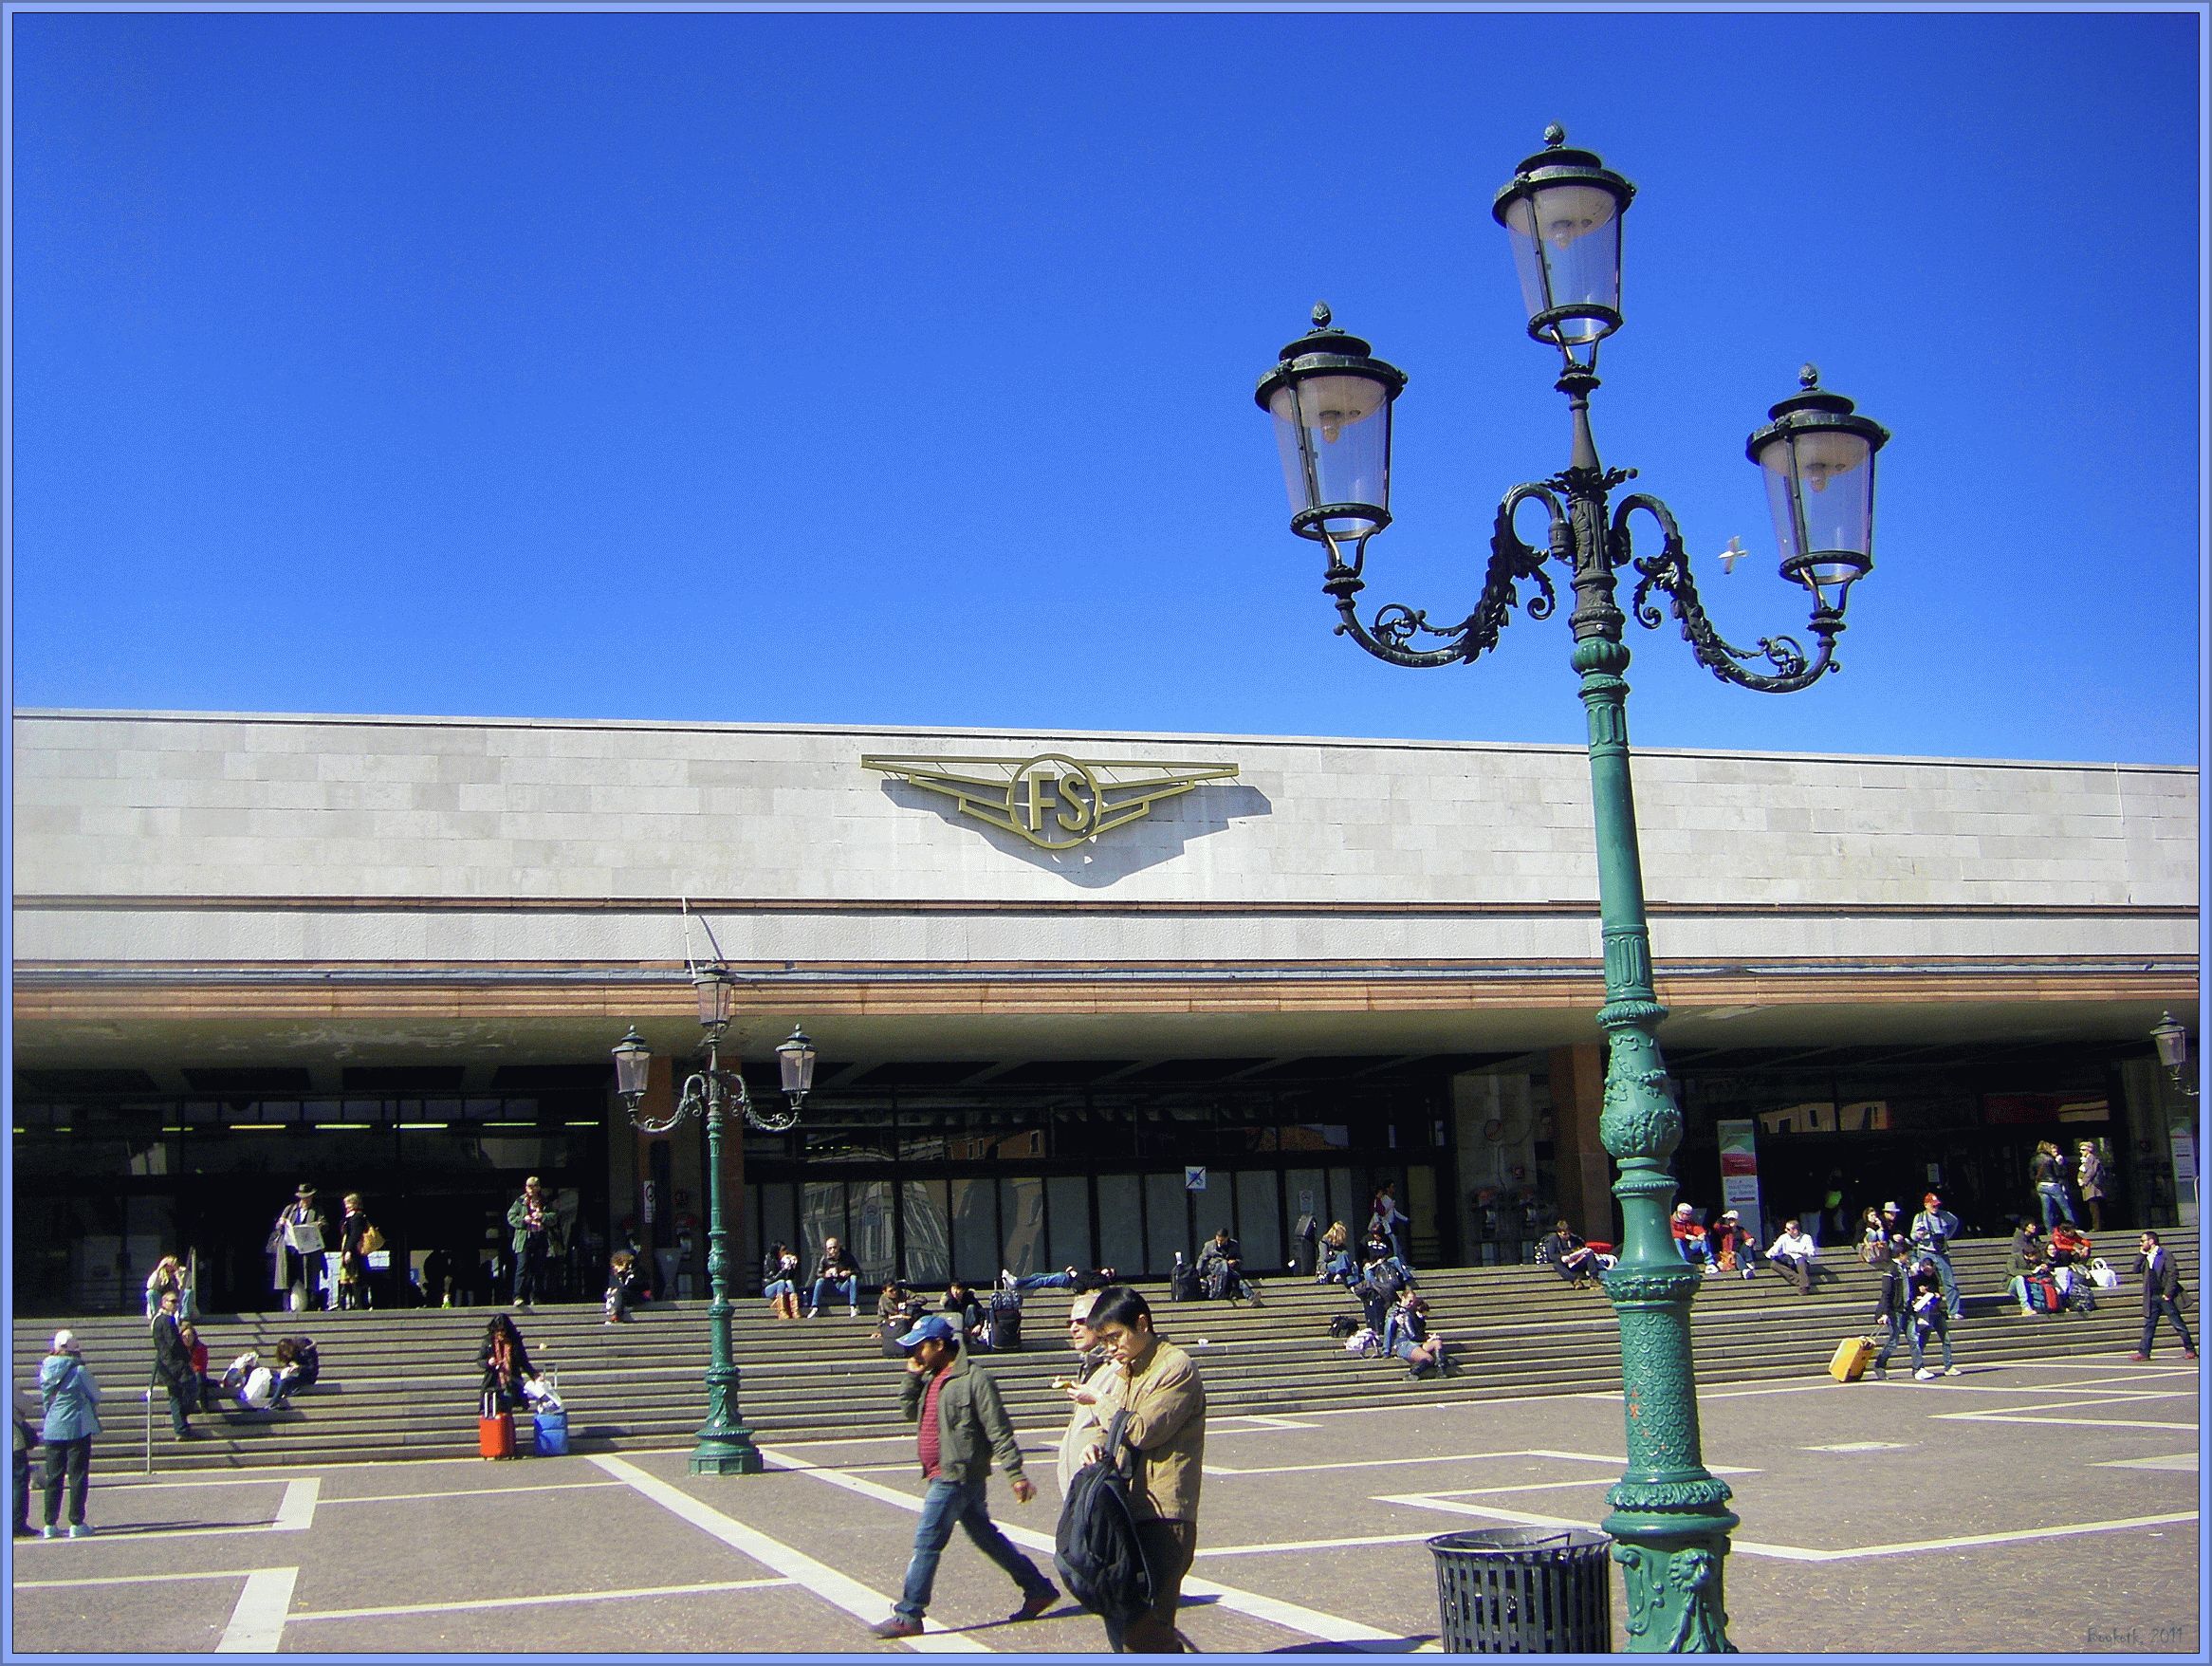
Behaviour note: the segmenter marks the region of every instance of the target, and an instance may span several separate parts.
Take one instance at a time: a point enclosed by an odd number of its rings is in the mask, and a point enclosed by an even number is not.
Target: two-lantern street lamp
[[[614,1048],[618,1091],[635,1125],[649,1134],[667,1134],[689,1114],[703,1120],[708,1138],[710,1326],[711,1356],[706,1374],[709,1412],[689,1462],[691,1473],[758,1473],[764,1463],[749,1429],[740,1421],[740,1373],[732,1356],[728,1258],[723,1199],[721,1140],[726,1113],[732,1107],[751,1125],[771,1132],[792,1128],[813,1082],[816,1053],[809,1040],[798,1027],[777,1048],[784,1107],[757,1108],[739,1071],[721,1068],[718,1049],[731,1018],[732,981],[727,967],[710,962],[692,969],[706,1054],[703,1067],[689,1075],[666,1118],[642,1117],[638,1111],[648,1088],[651,1052],[634,1027]]]
[[[1629,1461],[1604,1523],[1625,1579],[1631,1650],[1728,1651],[1723,1569],[1736,1516],[1725,1508],[1731,1491],[1702,1465],[1688,1315],[1701,1276],[1674,1249],[1667,1221],[1677,1186],[1667,1162],[1682,1138],[1682,1115],[1655,1037],[1666,1011],[1653,993],[1625,717],[1627,650],[1615,580],[1625,567],[1636,577],[1630,609],[1648,629],[1664,622],[1652,592],[1663,593],[1696,658],[1723,679],[1769,694],[1800,691],[1831,670],[1851,585],[1871,571],[1874,457],[1889,435],[1803,370],[1800,391],[1776,404],[1746,448],[1765,481],[1781,552],[1780,576],[1810,593],[1813,653],[1786,635],[1735,647],[1706,619],[1672,512],[1640,491],[1610,507],[1608,494],[1635,472],[1601,468],[1588,419],[1599,342],[1620,326],[1621,225],[1635,188],[1588,151],[1570,149],[1556,124],[1492,203],[1514,252],[1533,338],[1558,350],[1571,423],[1571,454],[1564,472],[1511,489],[1497,510],[1486,579],[1470,613],[1447,625],[1394,602],[1359,618],[1367,542],[1390,525],[1391,417],[1407,378],[1315,307],[1313,331],[1287,345],[1257,389],[1258,403],[1274,416],[1298,535],[1325,546],[1322,590],[1335,601],[1341,633],[1385,661],[1416,668],[1470,662],[1493,645],[1528,582],[1530,618],[1548,617],[1558,602],[1546,561],[1562,563],[1575,594],[1572,657],[1588,719],[1607,999],[1596,1018],[1610,1045],[1599,1137],[1618,1163],[1624,1253],[1604,1280],[1620,1323]],[[1520,537],[1515,515],[1530,500],[1544,505],[1549,529],[1541,549]],[[1660,547],[1642,557],[1631,547],[1631,518],[1640,509],[1657,525]]]

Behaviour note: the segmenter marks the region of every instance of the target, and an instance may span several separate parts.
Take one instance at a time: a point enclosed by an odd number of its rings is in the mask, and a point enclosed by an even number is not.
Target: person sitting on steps
[[[819,1263],[806,1313],[807,1318],[816,1318],[821,1305],[841,1294],[847,1304],[849,1317],[857,1317],[858,1269],[836,1236],[825,1238],[822,1253]]]

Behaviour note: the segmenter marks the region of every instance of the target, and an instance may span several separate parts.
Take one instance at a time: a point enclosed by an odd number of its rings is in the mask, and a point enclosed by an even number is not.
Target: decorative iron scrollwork
[[[1757,692],[1788,693],[1805,688],[1834,666],[1834,637],[1843,628],[1840,614],[1816,605],[1808,627],[1818,639],[1817,651],[1809,658],[1797,639],[1788,636],[1760,639],[1751,649],[1738,648],[1720,635],[1702,606],[1677,524],[1664,502],[1646,493],[1632,493],[1621,500],[1612,518],[1609,539],[1611,560],[1615,569],[1631,565],[1640,577],[1631,600],[1631,611],[1645,628],[1657,628],[1667,616],[1650,599],[1654,589],[1668,595],[1670,611],[1697,659],[1719,678]],[[1663,536],[1662,549],[1650,559],[1633,557],[1628,517],[1640,509],[1659,523]],[[1762,659],[1772,672],[1753,671],[1745,667]]]
[[[1402,666],[1426,667],[1469,662],[1494,646],[1514,607],[1522,605],[1518,583],[1527,580],[1539,588],[1524,606],[1529,618],[1539,620],[1555,611],[1558,596],[1543,565],[1548,556],[1520,539],[1512,520],[1519,506],[1532,496],[1544,502],[1552,519],[1554,554],[1560,542],[1559,528],[1567,525],[1565,510],[1546,483],[1533,483],[1517,487],[1502,500],[1495,521],[1491,553],[1481,596],[1471,615],[1448,626],[1431,625],[1428,611],[1392,602],[1377,610],[1371,624],[1360,623],[1354,601],[1358,587],[1358,565],[1333,565],[1323,588],[1336,598],[1340,619],[1336,633],[1350,636],[1371,654]],[[1417,649],[1410,644],[1422,636],[1441,639],[1441,646]]]

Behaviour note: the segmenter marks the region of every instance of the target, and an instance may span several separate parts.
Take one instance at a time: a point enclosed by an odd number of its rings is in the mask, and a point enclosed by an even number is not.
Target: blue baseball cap
[[[941,1315],[929,1315],[918,1320],[905,1335],[897,1339],[899,1347],[911,1350],[929,1341],[952,1341],[958,1334],[952,1324]]]

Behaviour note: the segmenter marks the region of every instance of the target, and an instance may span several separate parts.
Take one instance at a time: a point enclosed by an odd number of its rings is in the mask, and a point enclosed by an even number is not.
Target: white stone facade
[[[680,954],[669,918],[676,898],[693,899],[732,960],[872,963],[1358,962],[1586,959],[1596,953],[1591,789],[1580,748],[1218,736],[1084,735],[815,727],[27,712],[14,722],[16,950],[19,962],[663,962]],[[1634,763],[1645,879],[1663,957],[2193,956],[2198,889],[2198,776],[2168,767],[1645,751]],[[1074,853],[1044,853],[860,764],[863,754],[1030,756],[1046,751],[1094,759],[1237,765],[1236,780],[1204,786]]]

